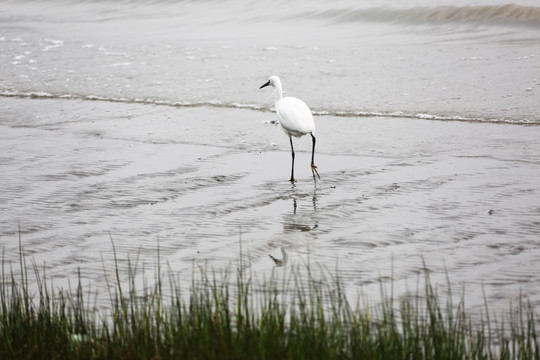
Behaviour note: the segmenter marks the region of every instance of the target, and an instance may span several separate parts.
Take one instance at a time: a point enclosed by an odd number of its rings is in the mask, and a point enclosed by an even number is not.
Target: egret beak
[[[261,89],[265,87],[270,85],[270,80],[269,80],[258,89]]]

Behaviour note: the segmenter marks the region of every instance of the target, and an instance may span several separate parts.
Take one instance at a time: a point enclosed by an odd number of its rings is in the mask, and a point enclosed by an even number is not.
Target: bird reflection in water
[[[297,198],[292,198],[293,202],[293,213],[285,215],[285,218],[283,224],[283,231],[285,234],[299,232],[306,233],[314,230],[318,228],[317,211],[317,196],[314,190],[311,200],[312,200],[313,211],[297,214],[298,204]],[[277,267],[281,267],[287,265],[288,261],[288,255],[283,245],[280,249],[282,254],[282,259],[278,259],[270,254],[268,256],[273,260]]]
[[[297,199],[293,198],[293,216],[287,215],[285,218],[283,225],[284,233],[288,233],[297,231],[304,232],[308,232],[318,228],[318,221],[316,216],[317,208],[317,197],[315,192],[312,197],[313,213],[311,214],[297,214]]]
[[[288,255],[284,247],[281,247],[282,259],[278,259],[269,254],[269,256],[275,263],[277,267],[280,267],[286,265],[288,262]]]

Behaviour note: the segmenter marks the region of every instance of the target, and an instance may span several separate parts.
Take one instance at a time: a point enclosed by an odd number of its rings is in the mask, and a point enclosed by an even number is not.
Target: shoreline
[[[181,108],[203,108],[242,109],[247,110],[274,113],[274,108],[270,105],[259,105],[246,103],[215,101],[185,102],[171,101],[149,98],[139,99],[117,98],[112,98],[89,95],[85,96],[66,94],[59,95],[43,92],[29,92],[5,91],[0,93],[0,97],[7,98],[23,99],[46,100],[63,100],[108,102],[112,103],[145,105],[162,107]],[[521,119],[509,117],[498,118],[498,117],[452,115],[422,112],[410,112],[396,111],[390,112],[350,110],[346,111],[335,111],[319,110],[315,108],[311,110],[315,117],[331,116],[336,117],[365,118],[392,118],[458,122],[475,123],[487,123],[532,126],[540,125],[540,118],[536,118],[530,119],[526,117]]]

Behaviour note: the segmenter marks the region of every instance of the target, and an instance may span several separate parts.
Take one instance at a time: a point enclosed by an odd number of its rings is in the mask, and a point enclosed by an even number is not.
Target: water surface
[[[412,0],[401,2],[284,2],[150,2],[5,1],[0,8],[0,184],[0,243],[7,261],[17,261],[19,234],[27,254],[47,267],[57,286],[66,286],[76,278],[77,268],[97,291],[107,292],[102,270],[112,268],[111,236],[115,242],[123,275],[138,252],[147,269],[153,269],[158,242],[169,268],[189,280],[194,264],[218,268],[238,265],[240,244],[251,268],[261,277],[276,271],[268,253],[278,257],[283,246],[289,254],[291,265],[310,261],[342,272],[350,294],[364,294],[376,300],[380,282],[392,279],[399,294],[414,288],[425,263],[436,282],[444,284],[446,271],[458,290],[464,284],[468,305],[482,306],[484,291],[491,306],[503,310],[522,296],[539,304],[540,167],[538,77],[540,10],[533,2],[432,2],[430,6]],[[270,91],[257,90],[271,74],[281,75],[286,95],[301,97],[316,112],[318,165],[322,180],[314,182],[309,168],[311,140],[295,139],[297,184],[288,183],[290,160],[288,141],[274,121]]]

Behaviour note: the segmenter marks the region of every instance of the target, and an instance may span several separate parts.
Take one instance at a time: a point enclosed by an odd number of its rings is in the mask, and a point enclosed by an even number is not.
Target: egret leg
[[[312,134],[310,134],[312,138],[312,152],[311,167],[314,179],[315,179],[315,174],[320,180],[320,176],[317,170],[317,166],[315,166],[314,161],[314,155],[315,151],[316,139],[314,135]]]
[[[294,177],[294,168],[295,154],[293,144],[292,137],[288,137],[290,138],[291,151],[292,161],[291,175],[290,182],[294,182],[293,183],[296,181]]]

